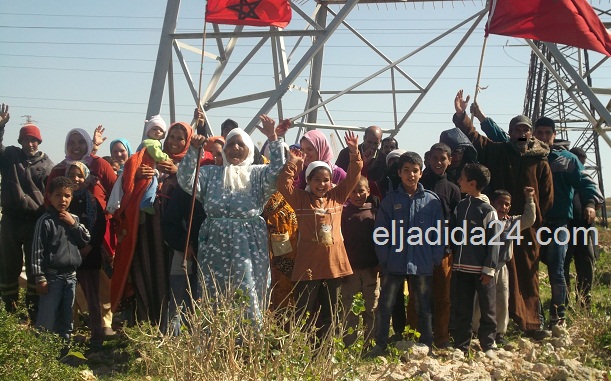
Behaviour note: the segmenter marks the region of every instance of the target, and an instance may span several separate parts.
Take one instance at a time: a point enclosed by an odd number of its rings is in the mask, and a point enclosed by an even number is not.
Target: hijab
[[[249,151],[246,159],[237,165],[229,164],[224,149],[222,152],[224,171],[223,184],[224,188],[239,192],[247,192],[251,189],[250,178],[250,174],[252,169],[251,165],[254,160],[254,145],[251,138],[246,132],[239,128],[235,128],[229,132],[225,139],[228,144],[234,136],[241,136],[244,143],[248,148]]]
[[[132,155],[132,149],[130,143],[124,138],[120,138],[113,140],[110,144],[110,153],[112,156],[112,151],[114,147],[117,143],[121,143],[125,148],[127,152],[128,158]]]
[[[318,153],[318,160],[326,163],[332,170],[335,166],[332,162],[334,158],[334,154],[330,145],[325,135],[321,131],[317,130],[312,130],[307,132],[303,135],[302,139],[306,139],[313,145],[315,149]]]
[[[220,142],[223,147],[224,147],[226,139],[221,136],[214,136],[207,138],[207,139],[204,145],[204,150],[209,152],[212,145],[218,142]]]
[[[86,143],[86,151],[82,158],[78,159],[78,160],[82,162],[89,167],[93,159],[91,156],[91,152],[93,148],[92,140],[88,133],[84,129],[78,128],[74,129],[70,130],[66,136],[65,145],[65,158],[64,162],[68,163],[72,161],[77,161],[77,159],[71,157],[68,152],[68,143],[70,136],[74,134],[78,134],[82,136]]]
[[[97,217],[97,211],[93,194],[88,191],[88,186],[85,186],[81,189],[73,191],[74,198],[78,199],[82,198],[85,204],[85,212],[87,217],[87,221],[80,221],[85,224],[87,229],[92,232],[95,226],[96,221]],[[79,161],[74,161],[69,163],[68,161],[65,175],[67,176],[70,170],[73,166],[78,168],[81,172],[83,176],[86,185],[89,179],[90,171],[88,167],[83,162]]]
[[[186,143],[184,149],[180,153],[176,154],[169,154],[167,146],[167,139],[164,141],[163,150],[174,162],[180,162],[185,155],[190,145],[192,134],[193,136],[193,131],[192,127],[188,124],[184,122],[177,122],[172,124],[168,130],[167,134],[168,136],[173,128],[178,128],[182,130],[186,133]]]

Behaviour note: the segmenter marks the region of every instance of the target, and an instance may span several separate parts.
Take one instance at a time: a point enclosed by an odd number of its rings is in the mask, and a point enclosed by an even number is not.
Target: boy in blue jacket
[[[475,295],[478,295],[481,314],[478,336],[482,348],[488,357],[496,357],[492,351],[495,347],[496,323],[496,286],[494,278],[499,256],[501,224],[496,211],[493,206],[481,199],[481,190],[490,183],[490,171],[484,166],[480,164],[468,164],[463,168],[459,181],[461,192],[466,193],[467,197],[460,201],[457,206],[454,214],[456,222],[453,224],[452,243],[454,247],[453,274],[455,288],[456,318],[454,337],[454,346],[465,352],[469,349],[472,332],[471,325]]]
[[[418,319],[418,324],[421,335],[420,342],[430,347],[433,341],[431,305],[430,301],[432,276],[434,266],[439,265],[444,253],[444,216],[441,202],[436,194],[425,189],[419,181],[422,176],[423,160],[416,152],[405,152],[398,160],[398,173],[402,183],[397,189],[389,193],[383,201],[377,214],[373,238],[382,276],[381,287],[377,313],[376,346],[364,357],[373,357],[385,354],[387,348],[391,314],[396,298],[397,291],[402,287],[406,276],[410,284],[410,298],[414,298]]]

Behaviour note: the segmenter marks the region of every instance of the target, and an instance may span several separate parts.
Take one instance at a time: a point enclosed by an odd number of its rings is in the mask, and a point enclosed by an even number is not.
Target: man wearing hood
[[[552,174],[547,159],[550,147],[532,137],[532,124],[529,118],[523,115],[515,116],[509,124],[509,142],[495,142],[479,134],[475,129],[466,111],[470,96],[463,100],[463,93],[461,89],[456,95],[454,103],[456,112],[453,117],[453,122],[471,141],[478,153],[478,161],[489,168],[491,173],[490,192],[500,189],[505,189],[513,196],[510,215],[522,215],[525,202],[523,188],[529,186],[535,189],[535,201],[537,208],[537,218],[533,226],[522,231],[522,238],[514,247],[514,257],[508,264],[510,283],[510,298],[509,305],[510,315],[521,329],[538,337],[542,332],[542,322],[539,315],[540,306],[538,269],[539,259],[539,246],[535,236],[537,229],[542,225],[542,218],[553,205],[553,183]]]
[[[470,140],[459,128],[454,128],[444,131],[440,135],[439,142],[448,145],[452,152],[450,157],[451,161],[446,171],[447,180],[458,186],[458,180],[461,174],[463,167],[467,164],[474,163],[478,163],[477,156],[477,152]]]
[[[4,302],[6,311],[15,313],[19,296],[19,285],[18,280],[22,270],[25,251],[27,283],[26,302],[31,321],[36,318],[38,297],[36,290],[36,284],[32,274],[31,259],[32,242],[36,221],[45,212],[44,203],[45,186],[47,177],[54,165],[48,156],[37,148],[42,141],[39,128],[33,124],[26,124],[20,129],[18,141],[21,147],[13,146],[5,147],[2,143],[5,131],[5,127],[10,117],[8,105],[1,104],[0,113],[0,167],[2,186],[1,202],[2,206],[2,219],[0,223],[0,294]]]

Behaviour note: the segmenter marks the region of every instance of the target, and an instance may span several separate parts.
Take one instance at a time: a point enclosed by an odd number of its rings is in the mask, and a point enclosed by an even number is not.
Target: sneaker
[[[362,356],[363,359],[372,359],[380,356],[384,356],[388,354],[388,353],[387,349],[380,346],[376,345]]]
[[[506,345],[509,342],[505,339],[504,334],[500,333],[497,333],[495,337],[495,342],[498,347],[502,347]]]
[[[487,357],[493,360],[499,358],[493,349],[488,349],[484,352],[486,356]]]
[[[537,329],[539,330],[532,330],[527,332],[527,336],[537,341],[540,341],[546,338],[550,338],[552,334],[551,331],[542,329]]]
[[[110,327],[104,327],[103,330],[104,336],[107,338],[112,338],[116,336],[116,331],[115,331]]]

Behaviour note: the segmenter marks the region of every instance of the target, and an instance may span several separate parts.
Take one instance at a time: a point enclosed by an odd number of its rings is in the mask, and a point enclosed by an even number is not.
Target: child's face
[[[118,171],[119,172],[121,168],[119,164],[117,163],[115,163],[111,165],[112,168],[116,175],[117,173],[118,175]]]
[[[474,180],[468,180],[465,174],[464,170],[463,170],[458,180],[458,182],[460,189],[461,193],[464,193],[468,195],[472,195],[475,193],[479,193],[477,190],[476,185],[476,181]]]
[[[419,164],[411,163],[408,162],[403,164],[403,165],[399,170],[399,177],[401,178],[404,188],[409,189],[416,189],[419,181],[422,175],[422,170]]]
[[[367,198],[370,194],[370,189],[366,184],[362,182],[358,182],[355,187],[352,191],[349,197],[351,204],[359,208],[363,206]]]
[[[76,166],[71,166],[69,170],[66,175],[73,183],[74,184],[73,189],[75,190],[79,190],[83,188],[85,183],[85,179],[84,175],[80,169]]]
[[[160,140],[164,138],[165,133],[161,127],[155,126],[151,128],[147,134],[148,137],[155,140]]]
[[[219,143],[221,142],[216,142],[210,146],[210,151],[213,156],[214,160],[214,164],[218,166],[223,166],[223,159],[222,154],[223,146]]]
[[[50,198],[51,204],[57,211],[61,212],[67,210],[71,202],[72,198],[72,189],[67,187],[65,188],[61,188],[55,189],[55,191],[51,194]]]
[[[499,218],[502,219],[506,218],[508,216],[511,206],[511,197],[506,195],[502,195],[495,199],[492,203],[492,205],[496,210]]]
[[[309,180],[307,180],[307,184],[310,188],[311,192],[318,197],[324,197],[328,191],[332,188],[331,176],[328,170],[324,169],[319,169],[314,171]]]
[[[432,171],[437,175],[443,175],[447,169],[451,162],[451,160],[447,152],[441,149],[435,149],[430,152],[429,161],[429,165]]]

